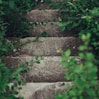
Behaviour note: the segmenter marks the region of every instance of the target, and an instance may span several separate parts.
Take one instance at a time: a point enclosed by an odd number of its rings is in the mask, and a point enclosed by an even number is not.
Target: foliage
[[[89,34],[81,36],[83,41],[84,41],[84,45],[80,46],[79,49],[81,51],[78,56],[80,58],[81,62],[79,63],[78,64],[76,59],[72,57],[70,59],[70,54],[71,54],[70,50],[67,50],[62,57],[62,65],[66,68],[66,72],[67,71],[65,76],[67,80],[71,80],[73,82],[71,86],[68,87],[68,89],[69,91],[63,94],[58,94],[56,97],[56,99],[99,99],[99,83],[97,79],[97,66],[95,64],[95,58],[93,53],[91,51],[90,53],[90,48],[88,44],[89,44],[90,41],[89,36],[90,38],[90,34]]]
[[[28,62],[26,60],[25,62],[20,64],[17,68],[17,69],[13,67],[11,68],[12,67],[8,68],[3,62],[3,57],[4,59],[3,55],[8,52],[9,52],[10,48],[11,50],[11,45],[13,49],[13,45],[5,39],[4,38],[4,34],[6,30],[6,28],[3,24],[3,21],[0,27],[0,99],[22,99],[24,98],[20,97],[17,96],[19,91],[19,90],[23,89],[20,87],[25,84],[22,80],[21,74],[22,76],[23,74],[28,72],[29,71],[29,67],[26,66],[31,66],[35,63],[38,63],[39,65],[41,58],[42,60],[42,56],[40,59],[38,55],[37,57],[36,55],[35,60],[32,60]]]
[[[80,37],[84,34],[90,33],[91,35],[90,41],[89,43],[92,47],[93,48],[93,52],[97,58],[98,61],[99,59],[99,0],[61,0],[63,1],[56,3],[53,2],[52,1],[51,6],[53,6],[53,7],[58,9],[60,14],[62,15],[62,18],[59,18],[59,26],[61,27],[62,31],[67,30],[75,30],[78,34]]]
[[[5,65],[3,61],[5,53],[7,53],[12,49],[14,48],[13,44],[6,39],[5,36],[20,36],[20,34],[23,38],[24,35],[22,34],[22,36],[21,33],[21,32],[24,33],[27,33],[27,21],[24,16],[27,11],[32,9],[31,8],[36,5],[34,4],[36,3],[34,1],[30,0],[0,0],[0,99],[23,99],[22,97],[18,97],[18,91],[21,90],[22,85],[24,85],[24,83],[21,78],[23,74],[28,72],[29,71],[29,67],[27,67],[27,65],[30,66],[34,64],[35,63],[40,63],[40,61],[39,57],[35,57],[35,61],[33,60],[32,60],[29,62],[25,62],[21,64],[16,68],[9,68]],[[26,37],[27,34],[25,35]],[[26,27],[25,25],[26,23]]]
[[[34,60],[28,61],[30,62],[26,61],[25,62],[20,64],[17,68],[16,70],[14,67],[9,69],[2,61],[1,57],[0,60],[0,99],[23,99],[23,97],[18,96],[19,92],[22,88],[23,85],[25,85],[25,81],[24,83],[22,79],[22,74],[23,76],[25,72],[26,74],[29,70],[29,67],[26,66],[31,66],[35,63],[38,63],[39,65],[40,61],[41,58],[35,57],[35,62]]]
[[[61,27],[62,31],[67,30],[71,30],[76,31],[78,36],[79,37],[83,40],[84,44],[79,48],[80,52],[78,55],[78,56],[82,61],[81,63],[77,64],[77,61],[73,57],[69,58],[71,53],[70,50],[67,50],[62,57],[62,65],[66,67],[66,76],[65,76],[67,80],[71,80],[73,83],[73,85],[68,87],[69,91],[66,93],[62,94],[58,94],[56,97],[56,99],[98,99],[99,97],[99,81],[98,83],[99,76],[99,32],[99,1],[97,0],[61,0],[61,2],[55,2],[54,4],[53,0],[49,0],[51,1],[51,7],[56,8],[57,8],[62,17],[60,18],[59,19],[59,26]],[[97,74],[98,72],[98,76]]]
[[[29,29],[31,25],[28,21],[25,16],[28,11],[29,11],[35,7],[37,3],[35,0],[0,0],[0,7],[1,5],[3,9],[2,14],[3,12],[2,17],[2,18],[7,27],[6,36],[11,36],[9,37],[13,36],[16,37],[14,36],[23,37],[30,35],[28,33],[28,29]]]
[[[14,94],[18,93],[15,91],[11,92],[12,88],[10,91],[8,84],[11,83],[11,78],[12,80],[11,76],[11,72],[10,71],[5,65],[2,61],[3,55],[3,54],[8,51],[9,47],[9,43],[5,41],[5,43],[3,37],[6,30],[6,27],[4,25],[2,20],[0,20],[0,99],[7,99],[5,98],[10,99],[18,99],[16,98],[15,98]]]

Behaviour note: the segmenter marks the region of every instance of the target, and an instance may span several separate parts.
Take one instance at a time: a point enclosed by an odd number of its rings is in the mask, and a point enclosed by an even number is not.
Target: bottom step
[[[28,83],[24,86],[23,87],[21,91],[19,92],[19,96],[25,97],[23,98],[26,99],[54,99],[54,98],[57,92],[58,93],[64,93],[68,91],[68,88],[65,87],[72,84],[69,82],[57,82],[55,83]]]

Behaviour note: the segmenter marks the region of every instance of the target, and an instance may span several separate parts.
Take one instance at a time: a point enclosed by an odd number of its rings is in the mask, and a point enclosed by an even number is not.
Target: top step
[[[26,16],[29,21],[32,22],[43,22],[46,21],[44,22],[53,21],[57,21],[60,16],[57,11],[58,10],[50,10],[52,9],[46,10],[40,10],[36,9],[34,10],[33,10],[27,13],[27,16]]]

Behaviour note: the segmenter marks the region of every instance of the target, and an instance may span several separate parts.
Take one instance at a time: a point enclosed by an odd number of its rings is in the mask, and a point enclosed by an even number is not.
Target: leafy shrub
[[[65,76],[67,80],[71,80],[73,82],[72,85],[67,87],[69,91],[63,94],[58,94],[55,99],[99,99],[99,81],[97,79],[97,66],[95,64],[95,58],[93,53],[91,51],[90,53],[90,48],[88,44],[89,44],[90,41],[89,36],[90,38],[90,34],[89,34],[81,36],[83,41],[84,41],[84,45],[80,46],[79,49],[81,51],[78,56],[80,58],[81,62],[77,64],[77,60],[76,59],[72,57],[70,59],[70,52],[71,54],[70,50],[67,50],[62,57],[62,65],[66,68],[66,72],[67,71]]]
[[[52,2],[51,5],[52,6],[58,9],[60,14],[62,15],[62,18],[61,19],[59,18],[60,23],[59,24],[60,28],[61,27],[63,31],[66,30],[75,30],[80,37],[84,34],[90,33],[91,34],[90,43],[90,44],[93,48],[93,53],[95,54],[95,58],[96,56],[98,61],[99,59],[99,1],[97,0],[62,0],[61,2],[57,3]]]
[[[61,2],[55,2],[54,4],[53,0],[49,0],[51,1],[51,7],[56,8],[57,8],[59,12],[62,16],[63,17],[59,18],[59,26],[61,27],[62,31],[67,30],[72,30],[77,32],[78,37],[80,37],[84,42],[84,44],[79,48],[80,52],[78,55],[79,57],[82,61],[81,63],[77,64],[77,62],[74,58],[70,58],[69,60],[70,54],[70,50],[67,50],[62,57],[62,65],[66,67],[66,79],[71,80],[73,83],[73,85],[68,87],[69,89],[70,90],[66,93],[62,94],[58,94],[55,99],[98,99],[99,97],[99,80],[98,82],[99,76],[99,39],[98,41],[99,37],[99,1],[97,0],[61,0]],[[98,72],[98,76],[97,74]]]
[[[30,24],[26,18],[25,16],[27,12],[33,9],[33,7],[35,7],[37,3],[35,0],[0,0],[0,4],[3,8],[3,12],[1,13],[3,13],[2,17],[4,21],[4,23],[5,23],[7,27],[6,36],[11,36],[9,37],[14,36],[16,36],[21,37],[21,36],[23,37],[28,36],[28,29],[29,29],[31,25]]]
[[[18,97],[18,93],[20,89],[21,90],[22,89],[22,85],[26,84],[22,81],[21,75],[23,75],[23,74],[28,72],[29,71],[29,67],[26,66],[32,66],[34,62],[35,63],[40,63],[40,60],[43,58],[41,57],[42,58],[36,57],[35,58],[35,62],[34,60],[28,61],[30,62],[25,61],[25,62],[20,64],[17,69],[15,68],[14,67],[9,69],[3,62],[4,55],[3,57],[3,55],[8,52],[9,52],[10,49],[14,47],[13,46],[12,43],[8,42],[8,40],[4,38],[4,34],[7,28],[6,27],[3,22],[3,21],[0,20],[0,24],[1,22],[0,27],[0,99],[23,99],[22,97]]]
[[[21,78],[21,74],[22,76],[23,74],[28,72],[29,71],[29,67],[28,69],[27,65],[30,66],[34,64],[32,63],[39,63],[40,59],[37,57],[36,56],[36,61],[26,62],[23,63],[19,65],[17,69],[13,68],[15,67],[9,69],[4,63],[3,60],[5,53],[6,53],[10,52],[8,51],[14,48],[13,44],[6,39],[5,36],[5,35],[8,36],[23,36],[23,34],[21,35],[21,31],[22,33],[26,33],[27,29],[26,27],[26,31],[22,29],[25,29],[25,27],[23,23],[25,23],[25,21],[27,26],[27,22],[28,21],[22,20],[25,19],[24,16],[27,11],[31,9],[31,7],[35,5],[35,3],[32,3],[32,0],[25,0],[27,1],[21,0],[22,1],[18,0],[0,0],[0,99],[24,99],[21,97],[16,96],[18,95],[19,89],[20,91],[23,84],[24,86],[24,83]],[[14,33],[16,34],[13,34]]]
[[[99,1],[97,0],[85,0],[87,1],[83,0],[63,0],[60,2],[55,2],[54,4],[53,0],[50,0],[50,3],[51,7],[57,8],[59,12],[62,16],[62,18],[59,18],[59,26],[61,27],[62,31],[66,30],[75,31],[77,32],[78,37],[80,37],[84,34],[90,33],[91,35],[89,44],[92,48],[92,52],[94,53],[96,61],[97,61],[96,63],[98,67],[98,71],[97,75],[99,79],[99,60],[98,62],[99,58]]]
[[[5,43],[7,42],[4,42],[3,43],[4,39],[3,37],[6,30],[6,27],[4,25],[2,20],[0,20],[0,99],[7,99],[5,98],[10,99],[16,99],[12,93],[10,93],[9,86],[8,85],[11,80],[10,70],[6,67],[4,63],[2,62],[3,54],[8,51],[8,44]],[[14,94],[14,91],[13,92]]]

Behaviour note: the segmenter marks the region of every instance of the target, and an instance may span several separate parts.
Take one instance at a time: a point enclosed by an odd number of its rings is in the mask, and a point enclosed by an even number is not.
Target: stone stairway
[[[59,28],[57,20],[60,15],[58,14],[56,9],[49,9],[43,8],[43,10],[41,9],[36,8],[27,14],[27,17],[30,22],[47,22],[47,24],[43,25],[44,24],[40,24],[36,26],[32,29],[30,30],[31,32],[30,37],[23,38],[17,41],[19,42],[16,42],[22,44],[20,43],[31,42],[27,44],[26,44],[20,48],[13,52],[13,54],[8,56],[4,59],[5,63],[10,67],[10,66],[14,66],[16,67],[21,63],[25,61],[29,61],[33,59],[34,59],[35,55],[42,55],[43,57],[43,59],[40,64],[36,64],[36,63],[31,67],[30,68],[30,72],[23,76],[24,79],[27,83],[20,92],[20,94],[19,95],[24,97],[24,99],[54,99],[54,97],[56,93],[60,93],[67,92],[68,90],[66,87],[67,84],[72,84],[66,80],[64,76],[66,72],[66,70],[61,65],[61,54],[56,52],[58,51],[57,50],[61,49],[64,51],[67,49],[71,49],[72,53],[72,56],[76,56],[78,52],[77,48],[81,43],[81,41],[77,38],[75,37],[74,32],[65,31],[65,33],[60,31],[62,30]],[[43,32],[47,32],[49,35],[49,37],[40,37],[37,42],[33,42],[33,41],[37,35],[38,36]],[[52,21],[54,21],[53,23],[52,25]]]

